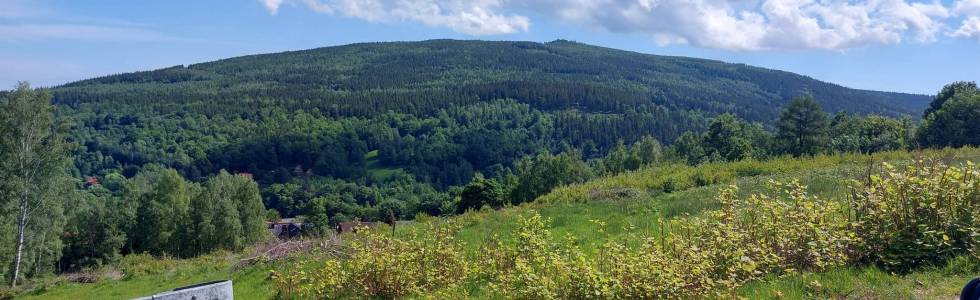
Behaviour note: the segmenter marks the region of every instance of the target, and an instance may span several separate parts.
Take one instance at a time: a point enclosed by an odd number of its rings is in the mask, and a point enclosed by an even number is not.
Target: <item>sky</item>
[[[855,88],[927,94],[934,94],[945,84],[959,80],[980,81],[980,0],[915,1],[911,0],[461,0],[170,0],[166,1],[96,0],[0,0],[0,89],[10,89],[19,81],[27,81],[36,86],[52,86],[92,77],[202,62],[243,55],[287,51],[364,42],[440,39],[518,40],[544,42],[561,39],[652,54],[699,57],[784,70]]]

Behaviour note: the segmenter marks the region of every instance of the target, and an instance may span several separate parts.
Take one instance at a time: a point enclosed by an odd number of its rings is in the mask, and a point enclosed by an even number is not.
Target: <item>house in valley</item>
[[[280,239],[289,239],[301,235],[305,225],[302,220],[295,218],[285,218],[272,222],[266,222],[269,229],[272,235]]]

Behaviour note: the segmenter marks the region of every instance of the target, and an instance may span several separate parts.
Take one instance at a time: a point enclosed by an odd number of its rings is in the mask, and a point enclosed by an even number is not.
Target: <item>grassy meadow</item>
[[[497,210],[472,211],[452,218],[459,226],[453,241],[467,261],[480,261],[490,241],[507,243],[522,239],[520,225],[530,214],[539,214],[554,237],[567,240],[583,252],[585,261],[602,254],[609,243],[640,244],[639,237],[662,235],[667,220],[687,219],[719,209],[718,194],[731,185],[738,186],[738,197],[769,193],[770,182],[799,181],[810,195],[822,199],[846,199],[855,180],[863,180],[884,162],[897,166],[908,165],[921,156],[940,158],[954,165],[969,161],[980,161],[980,149],[966,148],[957,150],[928,151],[923,153],[891,152],[868,155],[852,154],[796,159],[785,157],[762,162],[750,161],[705,164],[698,166],[674,165],[656,166],[556,189],[531,203]],[[921,267],[902,275],[873,266],[831,267],[821,272],[801,272],[762,276],[716,295],[723,298],[778,299],[955,299],[961,286],[980,271],[980,266],[973,257],[960,256],[944,264]],[[116,278],[106,276],[94,283],[70,283],[64,278],[53,278],[17,296],[23,299],[124,299],[161,292],[178,286],[214,280],[233,279],[237,299],[267,299],[275,297],[278,286],[270,277],[270,271],[285,273],[295,270],[294,260],[261,263],[242,268],[234,267],[241,255],[220,253],[187,260],[155,259],[144,256],[129,257],[104,269],[122,274]],[[461,290],[451,291],[452,295],[474,298],[497,298],[487,282],[477,275],[474,280],[461,283]],[[427,229],[422,224],[437,222],[431,217],[423,217],[416,225],[400,227],[394,236],[414,236]],[[316,254],[300,254],[296,260],[315,259]],[[381,229],[376,235],[391,235],[390,229]]]

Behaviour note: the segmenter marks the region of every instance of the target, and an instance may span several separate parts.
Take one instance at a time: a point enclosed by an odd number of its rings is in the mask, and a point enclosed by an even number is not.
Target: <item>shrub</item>
[[[888,164],[883,164],[881,173],[869,177],[867,182],[855,189],[850,202],[855,220],[855,232],[862,239],[860,257],[864,261],[878,264],[895,271],[907,271],[920,265],[941,263],[954,256],[965,254],[977,255],[976,249],[980,243],[980,217],[977,213],[980,209],[980,172],[974,163],[968,162],[960,167],[949,166],[939,160],[918,160],[913,164],[900,170]]]
[[[668,240],[667,248],[682,249],[675,255],[700,256],[710,264],[715,278],[722,286],[733,287],[764,274],[779,274],[801,270],[819,271],[846,263],[850,246],[855,238],[847,229],[847,223],[839,203],[808,196],[804,187],[797,180],[786,184],[770,182],[772,194],[755,194],[744,200],[737,198],[735,186],[724,190],[717,196],[722,209],[707,213],[704,217],[673,222],[672,235]]]
[[[518,216],[515,230],[490,237],[470,258],[463,255],[464,244],[454,239],[460,224],[476,223],[477,213],[468,213],[438,227],[435,220],[412,227],[415,231],[397,238],[372,232],[351,237],[350,248],[341,255],[326,257],[321,255],[299,262],[291,271],[274,276],[281,296],[306,298],[351,297],[388,298],[465,298],[473,287],[485,288],[494,297],[514,299],[665,299],[722,298],[746,282],[768,276],[824,271],[835,267],[860,264],[877,264],[892,270],[905,271],[926,264],[946,264],[949,270],[971,268],[980,247],[980,186],[980,170],[972,163],[953,168],[939,161],[918,160],[901,171],[887,164],[867,181],[852,184],[853,195],[847,199],[821,199],[807,194],[806,187],[796,180],[783,183],[770,180],[768,192],[740,198],[734,186],[722,190],[717,197],[721,208],[698,216],[660,220],[661,233],[644,237],[626,230],[626,235],[584,251],[573,237],[557,237],[549,230],[548,221],[534,211]],[[683,169],[656,179],[688,186],[694,171]],[[592,198],[603,199],[610,186],[593,186]],[[819,281],[806,286],[811,296],[823,295]],[[605,221],[594,220],[599,234],[605,232]],[[717,181],[725,181],[734,171],[717,175]],[[617,182],[620,189],[642,185]]]
[[[460,244],[454,239],[459,226],[452,223],[439,224],[429,223],[423,226],[416,227],[415,231],[403,237],[392,237],[373,230],[364,230],[351,238],[348,249],[343,250],[343,255],[324,255],[337,253],[332,251],[314,255],[290,265],[285,272],[274,272],[272,277],[282,298],[313,298],[317,299],[362,297],[391,299],[435,294],[449,296],[460,291],[460,283],[467,278],[470,271],[469,263],[464,259]]]
[[[146,253],[139,254],[131,254],[122,257],[119,262],[119,270],[127,277],[139,277],[149,275],[155,275],[162,274],[170,270],[176,266],[178,262],[177,260],[169,257],[162,257],[158,258]]]
[[[534,213],[529,216],[519,218],[519,227],[515,233],[517,241],[513,244],[504,244],[495,240],[490,243],[491,247],[484,247],[481,252],[480,267],[484,271],[483,275],[491,281],[489,286],[493,294],[512,299],[563,299],[610,298],[613,294],[609,280],[597,266],[587,258],[585,253],[575,246],[573,240],[555,240],[547,227],[547,221],[538,214]]]
[[[772,182],[772,195],[753,195],[744,201],[736,197],[736,188],[725,189],[718,196],[723,208],[700,217],[676,219],[669,222],[669,231],[660,237],[640,237],[640,244],[634,245],[626,241],[612,241],[600,247],[593,257],[575,246],[574,240],[554,238],[546,228],[546,221],[536,213],[519,219],[519,227],[515,234],[517,241],[511,245],[495,241],[481,251],[481,267],[494,293],[508,298],[529,299],[634,298],[700,298],[736,288],[746,281],[768,274],[781,274],[802,271],[819,271],[847,263],[855,236],[848,230],[846,217],[840,203],[807,196],[804,186],[794,181],[787,184]]]

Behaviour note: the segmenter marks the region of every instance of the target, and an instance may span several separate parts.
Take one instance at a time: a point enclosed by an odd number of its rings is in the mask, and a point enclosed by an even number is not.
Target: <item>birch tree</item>
[[[33,237],[29,225],[33,218],[47,218],[43,214],[48,211],[47,196],[52,189],[59,184],[58,179],[66,175],[66,169],[68,161],[68,145],[64,137],[65,128],[54,121],[54,108],[51,104],[51,95],[48,91],[32,89],[26,82],[21,84],[0,103],[0,166],[0,171],[5,174],[3,200],[8,204],[13,203],[16,210],[14,256],[12,266],[11,286],[16,286],[21,277],[25,246]]]

